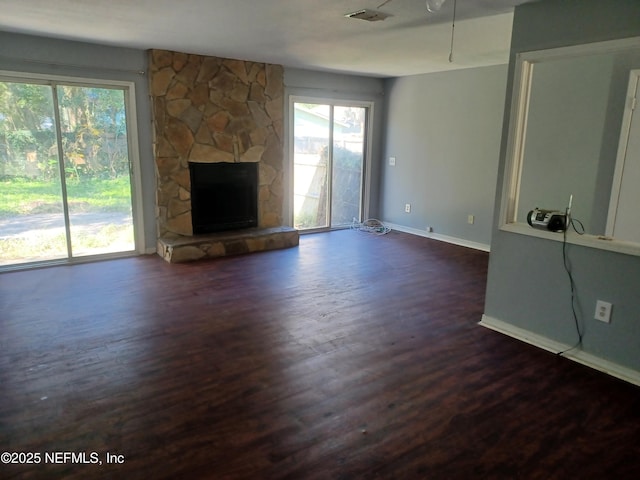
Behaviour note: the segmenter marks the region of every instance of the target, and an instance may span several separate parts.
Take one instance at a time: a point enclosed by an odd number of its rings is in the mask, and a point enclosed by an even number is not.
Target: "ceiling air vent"
[[[391,15],[375,10],[365,9],[346,14],[345,17],[350,18],[359,19],[371,22],[384,20]]]

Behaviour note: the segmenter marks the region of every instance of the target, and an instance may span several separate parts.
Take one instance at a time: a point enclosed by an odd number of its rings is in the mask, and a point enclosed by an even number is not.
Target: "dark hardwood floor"
[[[39,453],[40,464],[0,464],[1,478],[238,479],[640,479],[640,388],[478,326],[483,310],[488,254],[398,232],[380,236],[341,231],[302,237],[299,248],[173,266],[154,256],[0,274],[0,452]],[[80,452],[101,464],[77,464]],[[107,463],[107,451],[113,458],[125,463]]]

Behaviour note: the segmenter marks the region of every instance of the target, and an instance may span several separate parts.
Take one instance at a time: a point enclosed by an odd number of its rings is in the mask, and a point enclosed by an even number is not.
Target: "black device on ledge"
[[[566,213],[560,211],[546,210],[536,208],[527,214],[527,223],[534,228],[547,230],[555,232],[562,232],[566,230],[568,225]]]
[[[572,193],[569,198],[569,202],[565,212],[554,210],[547,210],[536,208],[528,213],[527,218],[527,223],[534,228],[547,230],[555,232],[565,232],[571,222],[571,212],[573,197]]]

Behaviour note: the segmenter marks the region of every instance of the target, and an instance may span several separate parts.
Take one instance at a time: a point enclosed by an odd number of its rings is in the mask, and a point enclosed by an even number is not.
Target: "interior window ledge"
[[[608,237],[588,234],[580,235],[569,229],[566,236],[567,238],[567,243],[577,245],[631,255],[640,256],[640,244],[632,242],[627,242]],[[532,227],[525,223],[510,223],[499,226],[501,231],[531,236],[561,242],[565,239],[562,232],[554,232],[532,228]]]

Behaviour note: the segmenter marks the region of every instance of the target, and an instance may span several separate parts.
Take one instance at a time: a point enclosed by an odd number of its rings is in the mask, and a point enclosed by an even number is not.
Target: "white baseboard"
[[[483,315],[480,325],[545,350],[555,353],[562,352],[571,348],[573,345],[564,344],[488,316]],[[640,372],[620,365],[585,352],[578,349],[566,351],[562,356],[566,358],[633,384],[640,386]]]
[[[395,224],[388,222],[382,222],[387,226],[393,230],[416,235],[440,241],[474,249],[489,252],[490,250],[490,245],[480,243],[436,233]]]

